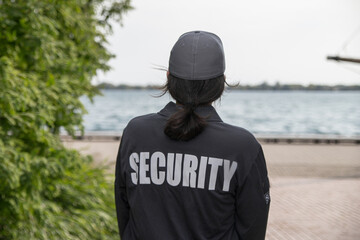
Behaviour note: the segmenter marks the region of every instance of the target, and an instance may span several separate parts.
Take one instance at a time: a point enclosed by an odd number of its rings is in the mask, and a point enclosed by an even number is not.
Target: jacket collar
[[[196,113],[200,116],[206,118],[207,121],[216,122],[222,122],[222,120],[218,114],[217,113],[214,107],[210,105],[205,105],[207,106],[201,105],[203,106],[198,106],[195,110]],[[158,114],[166,117],[169,117],[177,111],[181,106],[180,105],[176,105],[174,102],[170,101]]]

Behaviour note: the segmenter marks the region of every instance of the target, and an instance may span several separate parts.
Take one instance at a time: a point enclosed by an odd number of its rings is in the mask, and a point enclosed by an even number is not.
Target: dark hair
[[[164,133],[172,139],[176,140],[187,141],[201,133],[207,124],[206,119],[198,115],[195,111],[196,107],[203,105],[209,105],[213,102],[221,97],[225,87],[225,77],[224,75],[208,80],[189,80],[181,79],[169,74],[167,81],[163,88],[163,94],[167,92],[175,99],[177,103],[182,105],[168,120],[164,129]]]

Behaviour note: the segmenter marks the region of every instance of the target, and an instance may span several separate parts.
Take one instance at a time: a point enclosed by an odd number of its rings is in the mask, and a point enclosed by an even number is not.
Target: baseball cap
[[[216,35],[212,33],[203,31],[192,31],[182,34],[171,50],[169,61],[169,72],[174,76],[182,79],[191,80],[205,80],[217,77],[223,75],[225,71],[225,60],[223,46],[220,38]]]

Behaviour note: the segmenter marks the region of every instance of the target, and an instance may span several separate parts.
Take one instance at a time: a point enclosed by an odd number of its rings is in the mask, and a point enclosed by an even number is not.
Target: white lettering
[[[224,178],[223,187],[223,191],[229,191],[230,183],[231,180],[237,168],[237,162],[233,161],[230,167],[230,161],[225,159],[224,160]]]
[[[142,184],[150,184],[150,177],[146,175],[149,170],[149,163],[147,163],[147,161],[149,158],[149,152],[140,152],[140,162],[139,179],[139,183]]]
[[[215,158],[209,158],[209,160],[208,162],[211,166],[210,177],[209,186],[209,190],[215,190],[216,183],[218,170],[219,166],[221,166],[223,163],[223,159]]]
[[[162,152],[156,152],[152,154],[151,159],[151,179],[154,184],[159,185],[163,184],[163,183],[165,179],[165,172],[163,171],[158,170],[158,166],[161,167],[165,167],[166,163],[165,156]]]
[[[138,183],[138,167],[137,163],[139,163],[139,155],[135,152],[131,154],[129,158],[129,162],[130,166],[135,172],[133,172],[129,175],[131,175],[131,179],[133,183],[133,184],[137,185]]]
[[[141,184],[147,184],[162,185],[165,181],[171,186],[179,186],[182,180],[182,186],[192,188],[205,189],[207,185],[208,190],[215,190],[217,185],[222,184],[222,191],[229,192],[231,181],[235,174],[238,164],[236,161],[232,161],[225,159],[203,156],[201,156],[199,160],[198,156],[190,154],[174,153],[167,153],[167,156],[162,152],[158,151],[151,154],[150,152],[133,152],[129,157],[129,163],[131,170],[130,175],[132,183],[136,185]],[[218,169],[223,166],[223,174]],[[222,179],[218,179],[218,175],[220,175]]]
[[[202,156],[200,160],[200,163],[198,177],[198,188],[204,189],[205,183],[206,173],[207,161],[207,157]]]
[[[195,188],[196,186],[196,171],[198,164],[198,160],[196,156],[188,154],[185,154],[184,157],[183,176],[183,186],[187,187],[191,186],[189,187]]]
[[[169,185],[175,186],[179,185],[179,184],[181,180],[181,172],[182,158],[182,154],[176,154],[175,164],[174,161],[174,153],[170,153],[168,154],[167,163],[167,181]]]

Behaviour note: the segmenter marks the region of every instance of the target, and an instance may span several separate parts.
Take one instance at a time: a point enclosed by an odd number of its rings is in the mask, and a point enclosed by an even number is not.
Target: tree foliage
[[[100,92],[90,83],[92,78],[98,70],[108,71],[107,61],[114,56],[106,50],[106,36],[111,30],[110,19],[121,20],[121,16],[131,8],[129,0],[116,1],[90,0],[1,0],[0,5],[0,239],[114,239],[118,238],[112,186],[106,178],[104,168],[93,168],[91,157],[85,157],[73,150],[65,149],[59,138],[59,132],[63,129],[72,135],[78,130],[83,131],[82,116],[86,111],[79,98],[84,95],[91,99]]]

